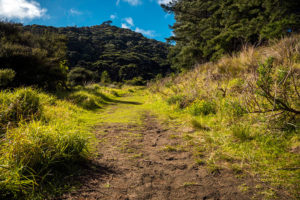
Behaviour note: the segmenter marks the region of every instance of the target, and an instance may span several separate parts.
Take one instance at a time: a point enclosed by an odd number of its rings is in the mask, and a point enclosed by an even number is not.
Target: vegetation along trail
[[[141,91],[133,95],[122,97],[119,99],[119,103],[112,105],[106,108],[101,115],[101,124],[95,128],[95,133],[98,140],[97,149],[98,154],[92,162],[77,179],[81,184],[80,188],[68,193],[59,199],[128,199],[132,200],[145,199],[174,199],[250,199],[254,195],[257,199],[261,199],[261,196],[257,195],[257,188],[253,187],[258,183],[254,178],[249,176],[237,177],[233,170],[228,170],[216,168],[208,168],[204,162],[195,162],[195,157],[200,157],[204,158],[205,154],[195,154],[192,144],[187,134],[192,134],[195,130],[178,125],[165,121],[162,123],[160,119],[155,116],[146,98]]]
[[[269,200],[300,200],[300,0],[258,0],[252,1],[230,0],[157,0],[77,1],[71,4],[67,1],[11,0],[0,0],[0,200],[57,200],[66,199],[91,200],[95,199],[108,200],[242,200],[246,199]]]

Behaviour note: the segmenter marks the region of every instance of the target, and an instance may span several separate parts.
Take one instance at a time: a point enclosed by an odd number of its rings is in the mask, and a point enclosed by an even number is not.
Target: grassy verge
[[[114,102],[114,98],[122,94],[121,90],[106,88],[95,85],[77,88],[73,91],[69,92],[62,92],[52,95],[30,88],[22,88],[11,91],[0,91],[0,199],[45,199],[63,192],[72,186],[67,180],[81,169],[79,164],[89,159],[92,155],[95,139],[93,134],[91,134],[92,126],[99,123],[99,109],[108,104]]]
[[[216,169],[226,169],[233,170],[236,174],[237,178],[249,175],[259,178],[259,181],[265,182],[268,187],[260,188],[260,185],[257,186],[265,196],[266,199],[272,199],[276,198],[276,193],[284,191],[293,199],[299,197],[300,164],[300,159],[299,152],[294,152],[299,146],[299,131],[294,131],[286,133],[279,131],[270,130],[267,125],[257,121],[258,116],[253,116],[247,115],[240,119],[233,120],[227,112],[219,111],[215,114],[207,116],[193,116],[190,112],[189,107],[180,110],[177,106],[168,105],[167,101],[159,95],[155,95],[148,93],[149,103],[145,106],[159,117],[163,123],[167,123],[171,126],[178,127],[178,130],[182,132],[182,138],[187,141],[188,148],[193,151],[195,162],[206,166],[213,174]]]
[[[223,58],[217,63],[210,63],[202,65],[191,71],[164,79],[150,85],[148,95],[148,107],[165,121],[170,122],[175,126],[182,127],[183,138],[187,138],[190,145],[195,153],[195,161],[205,165],[212,170],[225,168],[235,171],[238,178],[246,174],[255,177],[259,177],[260,181],[267,183],[268,188],[264,187],[261,191],[267,199],[276,199],[276,193],[284,192],[292,199],[300,198],[300,158],[299,115],[294,110],[299,110],[299,99],[298,95],[299,81],[299,53],[300,45],[299,35],[290,38],[286,38],[269,47],[264,47],[259,49],[249,48],[237,55]],[[293,110],[286,110],[280,105],[280,101],[287,103]],[[257,188],[262,188],[258,184]]]

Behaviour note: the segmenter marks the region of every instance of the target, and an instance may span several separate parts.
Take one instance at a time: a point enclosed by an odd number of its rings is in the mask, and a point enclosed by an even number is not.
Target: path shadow
[[[118,100],[114,100],[115,103],[127,104],[136,105],[142,105],[143,103],[132,101],[126,101]]]
[[[104,94],[103,93],[93,89],[89,88],[80,88],[82,89],[66,91],[61,91],[54,94],[58,99],[69,100],[73,103],[80,107],[81,107],[87,110],[96,110],[100,108],[100,110],[103,106],[111,104],[124,104],[139,105],[143,105],[140,102],[128,101],[113,99]],[[87,93],[96,97],[95,100],[88,101],[89,98],[90,97],[84,94],[79,94],[79,96],[77,97],[72,97],[72,93],[73,94],[78,91],[82,91],[87,92]],[[115,97],[119,97],[121,96],[117,96]],[[84,95],[82,96],[80,96],[80,95]]]
[[[46,191],[49,194],[45,195],[51,198],[50,199],[56,200],[67,199],[70,194],[74,195],[78,195],[83,191],[89,190],[92,185],[91,182],[96,179],[97,180],[103,180],[108,177],[112,174],[117,174],[117,173],[113,168],[97,162],[98,161],[88,160],[88,161],[77,163],[76,169],[76,173],[69,174],[65,174],[65,176],[62,176],[59,180],[55,180],[60,182],[60,184],[56,186],[55,191],[61,191],[55,194],[50,194],[51,190]],[[76,190],[70,191],[69,188],[76,188]]]

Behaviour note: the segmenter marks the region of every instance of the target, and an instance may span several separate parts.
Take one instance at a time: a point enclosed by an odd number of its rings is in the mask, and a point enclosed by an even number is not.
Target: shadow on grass
[[[64,199],[63,197],[71,194],[76,196],[82,193],[84,189],[80,189],[81,187],[86,189],[90,189],[90,180],[97,180],[101,181],[105,176],[112,174],[117,174],[114,170],[107,166],[104,166],[94,161],[88,160],[90,161],[82,161],[74,164],[74,163],[63,169],[58,169],[55,171],[59,171],[54,178],[46,181],[45,183],[41,185],[39,194],[42,194],[36,199]]]
[[[33,191],[28,190],[24,187],[25,190],[18,192],[18,193],[7,190],[0,188],[0,200],[21,200],[32,199],[36,200],[53,199],[65,199],[61,197],[63,197],[69,193],[75,194],[80,192],[79,188],[82,186],[87,186],[91,180],[99,180],[103,179],[107,175],[116,173],[113,169],[90,160],[83,160],[78,161],[74,162],[62,163],[58,165],[52,167],[46,174],[40,176],[36,176],[36,181],[37,183]]]
[[[108,105],[112,103],[119,104],[121,104],[142,105],[142,103],[133,101],[129,101],[119,100],[113,99],[98,91],[93,89],[87,88],[83,88],[79,89],[70,91],[60,91],[55,94],[55,96],[59,99],[68,100],[80,107],[85,109],[88,110],[96,110],[100,108],[103,108],[103,106]],[[71,95],[73,95],[81,91],[88,93],[89,94],[78,94],[74,96]],[[92,95],[93,97],[92,98],[87,95]]]
[[[115,103],[125,104],[138,105],[142,105],[143,103],[132,101],[126,101],[118,100],[114,100]]]

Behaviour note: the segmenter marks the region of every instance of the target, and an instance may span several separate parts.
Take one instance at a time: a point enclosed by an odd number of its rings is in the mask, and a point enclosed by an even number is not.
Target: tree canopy
[[[64,87],[66,83],[66,79],[67,69],[64,61],[66,58],[66,46],[65,44],[66,40],[65,36],[57,34],[44,30],[38,34],[32,34],[31,32],[24,30],[22,24],[16,24],[0,22],[0,68],[5,69],[10,69],[15,71],[15,75],[14,80],[11,85],[12,86],[36,85],[43,88],[50,89],[55,89],[60,86]]]
[[[68,66],[72,69],[76,67],[81,67],[93,72],[95,74],[94,81],[100,81],[102,72],[106,71],[112,82],[113,81],[121,82],[138,77],[142,77],[143,80],[149,80],[156,77],[159,74],[166,75],[170,70],[170,65],[167,58],[169,46],[168,44],[144,37],[142,34],[126,29],[119,28],[115,26],[111,26],[111,21],[106,21],[100,25],[89,27],[67,27],[59,28],[42,26],[38,25],[26,26],[25,29],[35,33],[39,33],[47,30],[47,31],[65,35],[67,38],[67,52]]]
[[[224,54],[229,54],[241,50],[244,44],[260,45],[271,39],[278,38],[299,31],[300,27],[300,1],[290,0],[197,0],[174,0],[166,5],[162,5],[166,12],[174,13],[176,22],[172,27],[174,31],[174,36],[170,37],[168,41],[175,41],[176,45],[171,49],[170,56],[174,68],[189,68],[198,62],[205,62],[211,60],[217,60]]]

